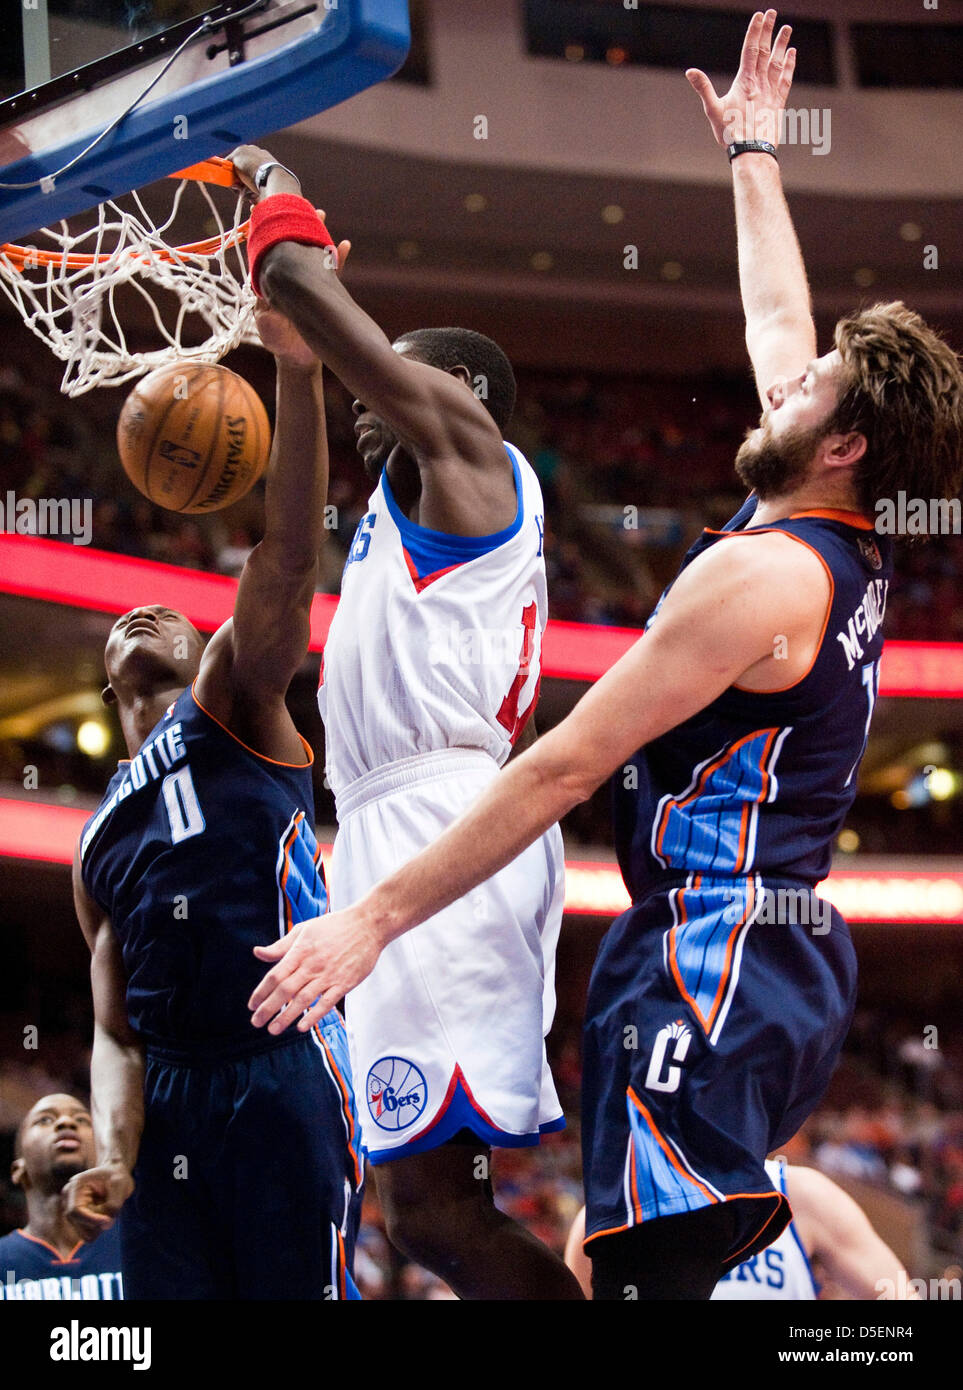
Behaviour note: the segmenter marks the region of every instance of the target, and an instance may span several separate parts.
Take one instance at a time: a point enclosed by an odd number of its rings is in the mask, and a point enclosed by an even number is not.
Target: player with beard
[[[498,776],[475,806],[429,848],[347,911],[305,924],[298,935],[260,954],[277,962],[253,996],[254,1022],[280,1031],[316,998],[304,1024],[364,978],[384,946],[483,881],[614,773],[616,844],[633,906],[609,929],[593,970],[585,1023],[583,1133],[588,1235],[596,1298],[707,1299],[721,1274],[773,1241],[790,1218],[788,1203],[766,1175],[764,1157],[793,1134],[821,1098],[849,1024],[855,993],[855,957],[845,921],[813,898],[854,795],[878,684],[891,545],[873,529],[877,502],[897,494],[943,498],[959,491],[963,445],[963,374],[953,350],[902,304],[878,305],[838,322],[832,351],[817,357],[807,280],[772,151],[730,147],[747,343],[765,412],[737,455],[739,475],[755,491],[726,527],[702,533],[652,616],[646,636],[595,684],[564,721]],[[732,114],[768,119],[775,135],[796,58],[784,26],[773,45],[774,11],[751,19],[735,83],[720,101],[703,73],[689,73],[721,145]]]
[[[251,952],[327,906],[314,822],[311,751],[296,729],[284,700],[288,685],[306,656],[329,472],[320,364],[281,315],[262,311],[257,326],[277,365],[277,417],[266,483],[264,536],[243,565],[232,615],[206,643],[185,616],[162,605],[140,605],[116,620],[107,642],[105,703],[116,704],[128,753],[82,832],[73,867],[77,914],[90,949],[95,1022],[91,1076],[98,1165],[71,1178],[69,1217],[90,1238],[118,1214],[128,1298],[337,1300],[351,1295],[350,1269],[360,1204],[361,1166],[343,1022],[333,1009],[293,1048],[254,1046],[245,1006],[256,964]]]
[[[52,1094],[37,1101],[17,1129],[11,1179],[23,1191],[27,1208],[27,1223],[0,1240],[0,1299],[47,1299],[116,1300],[124,1298],[118,1232],[114,1227],[86,1244],[68,1218],[64,1190],[69,1181],[96,1161],[91,1114],[80,1101],[66,1094]]]

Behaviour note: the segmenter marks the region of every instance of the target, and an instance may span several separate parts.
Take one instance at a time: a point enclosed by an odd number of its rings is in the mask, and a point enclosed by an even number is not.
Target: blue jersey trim
[[[517,502],[516,515],[511,525],[498,532],[476,537],[463,536],[431,530],[409,520],[399,507],[393,493],[386,468],[382,470],[381,483],[388,509],[401,534],[404,547],[410,557],[419,578],[424,578],[439,571],[484,555],[496,549],[514,537],[520,529],[524,520],[523,485],[518,461],[510,447],[506,443],[505,448],[512,463]]]
[[[804,1263],[812,1288],[814,1297],[818,1298],[822,1286],[815,1278],[808,1254],[796,1228],[794,1217],[789,1224],[788,1228],[802,1256]],[[786,1164],[780,1159],[779,1164],[779,1184],[782,1194],[788,1199]]]
[[[471,1101],[460,1079],[455,1085],[449,1104],[427,1131],[409,1142],[393,1148],[367,1149],[367,1160],[373,1165],[429,1151],[441,1146],[461,1130],[468,1129],[492,1147],[509,1148],[537,1146],[542,1133],[563,1129],[566,1123],[563,1115],[539,1127],[539,1131],[522,1134],[513,1134],[499,1129],[485,1122]]]

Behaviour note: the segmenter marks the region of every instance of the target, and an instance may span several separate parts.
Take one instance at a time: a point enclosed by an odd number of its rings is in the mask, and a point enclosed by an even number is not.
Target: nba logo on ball
[[[369,1111],[375,1123],[384,1130],[400,1131],[414,1123],[424,1111],[427,1101],[427,1084],[423,1075],[416,1065],[402,1058],[389,1056],[375,1062],[368,1073],[366,1091]]]

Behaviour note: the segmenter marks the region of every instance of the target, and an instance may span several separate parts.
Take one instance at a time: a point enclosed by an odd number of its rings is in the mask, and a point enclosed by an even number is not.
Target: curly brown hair
[[[893,499],[901,490],[909,497],[932,499],[955,497],[963,483],[963,372],[957,353],[917,314],[898,301],[877,304],[838,321],[834,340],[843,360],[844,376],[839,400],[828,426],[829,432],[860,432],[867,438],[867,451],[855,469],[854,482],[862,509],[872,515],[881,499]]]

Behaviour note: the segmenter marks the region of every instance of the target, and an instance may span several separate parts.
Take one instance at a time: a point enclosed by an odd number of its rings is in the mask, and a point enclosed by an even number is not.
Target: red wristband
[[[256,294],[261,297],[258,274],[261,261],[266,253],[277,244],[286,241],[323,247],[335,245],[325,225],[309,201],[297,195],[280,193],[271,196],[256,204],[252,210],[247,241],[252,286]]]

